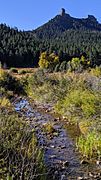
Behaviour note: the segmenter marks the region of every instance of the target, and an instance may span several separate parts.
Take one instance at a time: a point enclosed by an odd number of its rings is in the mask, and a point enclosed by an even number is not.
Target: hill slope
[[[39,45],[39,42],[34,38],[32,34],[24,31],[18,31],[18,29],[12,28],[11,28],[5,24],[0,24],[0,60],[2,64],[6,63],[8,67],[26,67],[30,66],[29,67],[33,66],[32,67],[37,63],[33,61],[35,60],[36,62],[38,49]]]

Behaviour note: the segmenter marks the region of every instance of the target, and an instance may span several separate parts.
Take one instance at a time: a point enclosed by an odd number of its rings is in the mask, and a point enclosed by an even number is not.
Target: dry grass
[[[19,73],[14,73],[9,71],[11,70],[9,69],[2,69],[2,71],[7,72],[9,73],[10,72],[10,73],[10,74],[19,79],[27,75],[31,75],[31,74],[36,72],[38,69],[39,68],[14,68],[18,70],[18,72]],[[20,74],[19,72],[22,72],[20,71],[25,71],[27,73],[23,74]]]

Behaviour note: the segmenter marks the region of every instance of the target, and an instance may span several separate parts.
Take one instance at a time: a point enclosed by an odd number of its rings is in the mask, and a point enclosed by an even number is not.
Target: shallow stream
[[[76,179],[74,180],[85,179],[97,179],[101,180],[100,175],[101,166],[87,163],[81,164],[80,156],[76,150],[75,145],[75,144],[70,133],[70,131],[66,130],[69,128],[64,128],[64,122],[61,121],[57,118],[56,118],[51,114],[48,111],[50,107],[49,106],[45,107],[44,105],[39,106],[34,103],[29,103],[27,99],[23,98],[17,98],[13,103],[17,112],[21,114],[21,116],[26,116],[26,120],[28,121],[31,128],[35,128],[36,135],[40,146],[44,151],[44,160],[48,170],[49,168],[49,174],[52,174],[51,179],[65,180],[69,180]],[[47,124],[48,123],[49,123],[53,125],[54,131],[53,133],[45,132],[44,128]],[[43,110],[47,107],[47,111]],[[47,175],[47,179],[49,179],[48,177]]]

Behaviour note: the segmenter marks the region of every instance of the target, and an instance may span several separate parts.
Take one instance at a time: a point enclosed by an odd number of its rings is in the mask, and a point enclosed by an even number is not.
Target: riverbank
[[[18,118],[23,117],[32,131],[34,129],[40,147],[43,151],[45,163],[49,170],[46,174],[50,175],[53,179],[80,179],[96,179],[101,177],[101,135],[100,131],[101,127],[101,113],[100,109],[101,105],[101,79],[100,74],[92,73],[85,72],[81,74],[70,73],[60,74],[50,74],[44,73],[42,70],[37,72],[33,73],[28,76],[24,75],[23,78],[14,78],[11,74],[1,75],[0,82],[1,87],[0,91],[1,97],[0,104],[0,108],[5,108],[12,100],[13,106],[18,114]]]
[[[50,111],[50,109],[49,104],[46,108],[46,105],[39,104],[30,100],[29,104],[28,99],[24,98],[16,98],[14,102],[15,110],[23,116],[27,117],[27,121],[32,129],[33,128],[34,128],[37,136],[40,147],[43,148],[44,152],[44,157],[45,163],[48,168],[51,173],[52,171],[52,179],[61,179],[63,178],[64,180],[68,178],[71,179],[79,179],[80,177],[83,179],[91,179],[91,174],[93,179],[100,178],[100,165],[95,164],[97,163],[81,160],[80,155],[76,150],[75,143],[73,139],[77,138],[72,136],[74,134],[69,134],[67,128],[68,127],[65,122],[61,121],[58,117],[53,116],[52,111]],[[69,129],[73,128],[73,127],[69,125]]]

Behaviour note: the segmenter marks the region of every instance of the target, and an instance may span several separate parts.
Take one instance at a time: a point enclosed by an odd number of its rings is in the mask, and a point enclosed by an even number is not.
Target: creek
[[[66,123],[57,118],[51,113],[49,112],[52,106],[39,104],[35,103],[29,103],[29,102],[26,98],[22,98],[20,97],[15,99],[13,102],[15,109],[21,116],[25,116],[27,121],[32,129],[34,128],[38,141],[39,146],[44,150],[44,159],[47,169],[49,169],[50,179],[59,180],[70,180],[75,179],[73,180],[85,179],[89,180],[97,179],[101,180],[101,166],[96,164],[82,163],[81,162],[80,155],[76,150],[74,141],[72,137],[71,131],[68,130]],[[45,131],[45,126],[46,128],[47,124],[52,124],[53,128],[53,132],[51,133]],[[49,179],[48,177],[47,175],[47,179]],[[76,131],[78,131],[77,128]]]

